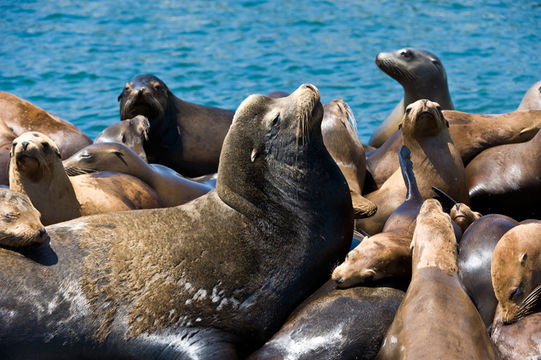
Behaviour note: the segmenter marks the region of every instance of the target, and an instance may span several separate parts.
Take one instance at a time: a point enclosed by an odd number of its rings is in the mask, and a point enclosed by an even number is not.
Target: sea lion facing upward
[[[24,256],[0,249],[0,262],[6,269],[0,272],[0,284],[11,284],[0,288],[0,312],[11,316],[0,316],[0,358],[27,358],[37,354],[44,358],[167,359],[199,358],[204,359],[243,357],[263,344],[282,324],[293,309],[328,278],[331,267],[346,254],[352,237],[353,219],[348,185],[323,144],[320,127],[323,112],[318,91],[313,85],[303,85],[288,97],[274,100],[261,95],[250,96],[239,106],[221,154],[217,188],[189,203],[172,208],[132,211],[95,215],[48,227],[50,241]]]
[[[529,88],[523,98],[517,109],[517,111],[541,110],[541,81],[538,81]]]
[[[126,85],[119,97],[121,121],[140,115],[144,115],[149,119],[150,123],[149,139],[143,145],[149,161],[165,165],[185,176],[194,177],[216,172],[223,140],[229,128],[233,115],[231,111],[190,103],[182,100],[173,95],[163,81],[150,74],[140,74],[133,77]]]
[[[355,128],[356,124],[352,110],[344,101],[337,99],[324,105],[324,116],[322,122],[321,129],[325,146],[339,167],[346,179],[350,188],[354,212],[354,217],[358,218],[371,216],[375,213],[377,209],[375,205],[362,196],[362,190],[364,183],[366,168],[365,155],[364,148],[357,136]]]
[[[410,104],[420,99],[427,99],[439,103],[442,109],[454,109],[449,93],[446,74],[445,70],[440,60],[433,54],[427,51],[413,48],[405,48],[393,52],[387,53],[382,52],[377,55],[375,61],[377,66],[383,71],[400,83],[404,89],[404,97],[391,113],[376,129],[373,133],[368,144],[377,147],[381,146],[398,128],[406,108]]]
[[[114,142],[123,144],[131,149],[146,162],[148,162],[144,148],[144,141],[148,140],[148,132],[150,128],[150,123],[146,117],[142,115],[138,115],[133,118],[114,123],[105,129],[95,138],[94,143]]]
[[[40,220],[40,214],[31,203],[27,196],[12,190],[5,188],[0,188],[0,245],[12,247],[24,247],[33,244],[40,244],[47,240],[47,233]]]
[[[491,266],[492,283],[497,300],[502,309],[501,318],[503,325],[517,321],[540,307],[541,303],[541,221],[536,221],[514,227],[504,234],[494,249]]]
[[[411,159],[419,190],[423,198],[427,198],[433,195],[432,186],[440,188],[459,202],[469,204],[464,167],[459,154],[449,134],[447,121],[444,119],[438,104],[424,99],[409,105],[403,118],[402,129],[404,144],[411,150]],[[406,188],[400,170],[397,169],[393,174],[377,191],[367,194],[366,198],[376,204],[378,209],[375,215],[369,218],[356,220],[356,229],[362,229],[371,235],[380,232],[391,213],[402,203],[406,193]]]
[[[498,359],[497,354],[489,338],[482,320],[470,299],[463,289],[457,274],[457,245],[449,215],[443,212],[438,200],[428,199],[423,204],[416,221],[416,226],[411,244],[412,250],[412,279],[405,296],[389,329],[377,359]]]
[[[123,210],[160,207],[161,205],[155,192],[141,180],[125,174],[101,173],[68,177],[62,165],[59,152],[53,141],[45,135],[37,132],[27,132],[15,139],[12,146],[10,168],[10,188],[28,196],[36,208],[40,211],[43,224],[47,225],[75,218],[84,215]]]
[[[140,179],[149,185],[155,190],[163,205],[168,207],[182,204],[192,200],[210,191],[212,187],[184,178],[174,172],[163,171],[146,163],[133,151],[129,148],[119,143],[100,143],[87,146],[63,162],[67,175],[77,175],[99,171],[110,171],[128,174]]]
[[[364,283],[391,277],[407,279],[411,278],[411,266],[410,245],[415,226],[415,221],[423,200],[418,190],[410,158],[410,150],[404,146],[400,150],[399,155],[402,175],[407,189],[405,200],[391,215],[386,222],[381,233],[366,238],[355,248],[349,252],[344,262],[333,271],[331,278],[336,282],[338,287],[345,288]]]

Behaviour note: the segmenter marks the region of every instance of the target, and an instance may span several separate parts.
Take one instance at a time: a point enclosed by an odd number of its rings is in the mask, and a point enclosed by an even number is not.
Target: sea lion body
[[[529,88],[518,106],[517,111],[541,110],[541,81],[538,81]]]
[[[541,304],[541,220],[515,226],[504,234],[494,249],[491,265],[491,271],[492,283],[496,297],[501,308],[501,319],[504,325],[515,322],[528,315]]]
[[[497,304],[497,300],[494,294],[490,270],[492,258],[492,254],[496,245],[503,234],[518,224],[518,222],[511,218],[503,215],[495,214],[490,214],[482,217],[472,223],[465,231],[459,244],[458,261],[458,273],[460,280],[479,312],[487,328],[492,324]]]
[[[304,85],[288,97],[274,100],[260,95],[249,96],[239,107],[224,143],[216,189],[186,204],[171,208],[134,211],[91,216],[48,227],[51,241],[23,257],[0,249],[0,261],[11,270],[0,273],[0,283],[10,283],[0,288],[0,311],[11,316],[0,318],[0,357],[18,358],[39,352],[40,356],[73,358],[83,354],[87,358],[190,358],[219,359],[245,356],[260,346],[280,327],[294,307],[325,281],[333,264],[346,253],[352,238],[353,220],[348,186],[343,176],[323,145],[320,129],[322,110],[317,89],[312,85]],[[317,213],[312,210],[321,204],[327,205]]]
[[[84,133],[75,126],[67,121],[42,109],[37,107],[31,103],[12,94],[0,91],[0,184],[8,184],[8,179],[9,151],[11,147],[11,142],[17,137],[27,131],[37,131],[46,134],[56,143],[61,155],[64,159],[70,156],[77,151],[92,142]]]
[[[512,324],[504,325],[501,319],[501,308],[498,306],[492,327],[491,338],[499,351],[501,360],[511,360],[538,359],[541,354],[541,343],[539,337],[541,333],[541,312],[529,315]]]
[[[0,245],[11,247],[23,247],[34,244],[42,244],[47,238],[47,234],[40,220],[40,214],[25,195],[19,193],[6,188],[0,188]]]
[[[118,143],[100,143],[87,146],[63,162],[66,172],[70,175],[100,171],[111,171],[124,173],[136,177],[143,181],[154,189],[160,200],[164,206],[176,206],[192,200],[206,193],[213,188],[187,179],[173,172],[156,170],[159,169],[149,165],[134,152],[130,148]]]
[[[355,128],[356,124],[352,111],[348,105],[342,100],[334,100],[329,103],[324,105],[324,115],[321,127],[324,143],[330,154],[336,162],[346,179],[350,188],[354,213],[358,217],[367,217],[373,215],[377,210],[375,205],[362,196],[362,191],[364,183],[366,168],[365,155],[364,148],[357,136]]]
[[[427,100],[420,100],[408,106],[403,119],[402,128],[404,143],[411,151],[411,159],[419,190],[423,198],[427,198],[433,194],[432,187],[438,187],[460,202],[469,204],[464,167],[461,158],[450,137],[446,122],[441,113],[438,104]],[[366,198],[376,204],[378,209],[375,215],[369,218],[356,220],[356,228],[361,229],[370,234],[375,234],[381,231],[385,222],[390,215],[402,202],[406,194],[406,190],[401,173],[398,168],[393,174],[377,191],[367,194]]]
[[[121,121],[139,115],[145,115],[150,120],[150,130],[148,134],[148,140],[143,144],[149,162],[159,163],[170,167],[184,176],[194,177],[216,172],[218,168],[218,162],[223,141],[231,123],[233,116],[232,111],[190,103],[182,100],[173,95],[163,81],[150,74],[139,74],[132,78],[126,85],[119,97]]]
[[[373,359],[378,351],[384,336],[404,295],[404,291],[382,285],[378,287],[355,287],[343,290],[335,289],[334,282],[330,280],[296,309],[278,332],[260,349],[249,357],[250,360],[277,359],[323,359],[327,360],[336,359]]]
[[[523,143],[500,145],[485,150],[475,157],[466,167],[467,182],[472,206],[484,213],[499,213],[507,215],[519,220],[531,218],[541,218],[541,130],[530,140]]]
[[[138,115],[131,119],[129,119],[119,122],[114,123],[105,129],[95,138],[94,143],[104,143],[113,142],[120,143],[130,148],[146,162],[147,160],[146,154],[144,148],[144,141],[148,139],[148,132],[150,128],[150,123],[146,117],[141,115]]]
[[[461,286],[457,273],[456,255],[457,257],[456,241],[449,216],[443,212],[441,206],[436,200],[429,199],[424,202],[419,213],[412,243],[412,279],[405,296],[386,335],[383,345],[376,359],[498,359],[497,354],[488,336],[481,318],[468,296]]]
[[[369,145],[376,147],[380,146],[397,130],[405,111],[406,107],[410,104],[420,99],[427,99],[439,103],[442,109],[453,109],[453,104],[450,97],[447,82],[446,72],[440,60],[433,54],[427,51],[413,48],[405,48],[393,52],[387,53],[382,52],[377,55],[375,61],[377,66],[383,71],[400,83],[404,89],[404,97],[396,106],[391,113],[376,129],[370,138]]]
[[[124,210],[161,207],[158,197],[152,189],[141,180],[126,174],[105,172],[68,177],[63,167],[57,147],[51,139],[45,135],[37,132],[27,132],[15,139],[12,146],[10,168],[10,188],[28,196],[36,208],[40,211],[42,222],[47,225],[75,218],[84,215]]]

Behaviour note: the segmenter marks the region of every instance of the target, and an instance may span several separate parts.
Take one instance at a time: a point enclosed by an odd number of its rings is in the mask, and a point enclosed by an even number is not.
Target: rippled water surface
[[[377,53],[409,46],[427,49],[440,57],[447,71],[451,95],[456,109],[470,112],[495,113],[512,111],[517,107],[525,91],[541,77],[541,7],[538,1],[484,1],[427,1],[414,5],[409,1],[230,1],[149,1],[133,0],[128,2],[98,1],[0,1],[0,90],[11,92],[74,123],[93,138],[105,127],[119,119],[117,98],[125,82],[137,73],[148,72],[160,77],[177,96],[185,100],[234,110],[247,95],[281,90],[292,91],[301,83],[310,82],[319,86],[324,103],[340,97],[350,104],[357,116],[359,137],[366,142],[372,131],[402,97],[402,87],[378,69],[373,60]]]

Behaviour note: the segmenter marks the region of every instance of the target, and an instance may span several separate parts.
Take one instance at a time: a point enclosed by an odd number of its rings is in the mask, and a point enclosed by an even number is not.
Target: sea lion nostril
[[[339,276],[336,277],[336,281],[339,285],[340,284],[344,283],[344,280]]]
[[[46,230],[44,228],[40,227],[38,230],[40,234],[40,236],[44,236],[46,234]]]
[[[23,150],[27,151],[26,150],[29,144],[27,141],[25,141],[21,143],[21,144],[23,148]]]

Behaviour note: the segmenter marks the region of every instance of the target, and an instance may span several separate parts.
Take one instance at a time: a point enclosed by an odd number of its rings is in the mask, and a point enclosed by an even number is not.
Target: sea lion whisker
[[[539,285],[527,296],[523,300],[520,305],[518,311],[512,321],[517,321],[517,320],[526,316],[533,312],[536,306],[541,304],[541,285]]]

